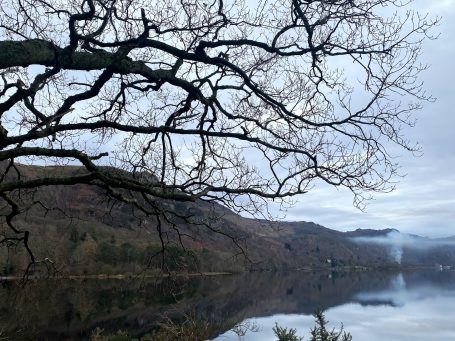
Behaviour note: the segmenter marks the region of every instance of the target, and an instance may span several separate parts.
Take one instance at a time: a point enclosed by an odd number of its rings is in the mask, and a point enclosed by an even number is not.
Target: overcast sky
[[[364,213],[352,205],[352,196],[350,192],[319,184],[306,195],[299,196],[297,203],[287,212],[285,220],[292,221],[312,221],[333,229],[348,230],[359,228],[395,228],[405,232],[434,237],[455,235],[455,112],[452,108],[452,101],[455,97],[453,82],[455,75],[455,0],[414,0],[413,7],[423,13],[428,13],[433,16],[441,17],[440,25],[433,31],[440,34],[439,40],[425,42],[421,61],[430,65],[430,69],[423,73],[422,77],[425,82],[425,89],[438,100],[434,103],[426,103],[423,109],[417,113],[418,122],[416,127],[409,131],[409,138],[421,144],[424,154],[419,158],[406,153],[401,159],[402,171],[408,175],[401,179],[394,192],[385,194],[376,194],[374,200],[369,202]]]
[[[455,235],[455,111],[452,103],[455,98],[454,84],[455,72],[455,0],[415,0],[413,4],[414,9],[442,17],[439,27],[434,31],[440,33],[439,40],[425,42],[422,58],[422,62],[430,64],[431,68],[422,75],[425,82],[425,88],[438,100],[434,103],[428,103],[417,115],[419,120],[416,127],[410,131],[409,137],[422,145],[424,156],[416,158],[405,154],[401,160],[402,172],[408,175],[402,179],[394,193],[375,195],[375,199],[369,202],[365,212],[362,212],[352,206],[352,196],[349,192],[319,186],[307,195],[301,196],[295,206],[287,212],[286,220],[297,220],[314,221],[327,227],[342,230],[348,230],[358,228],[396,228],[403,232],[415,233],[427,236],[442,236]]]

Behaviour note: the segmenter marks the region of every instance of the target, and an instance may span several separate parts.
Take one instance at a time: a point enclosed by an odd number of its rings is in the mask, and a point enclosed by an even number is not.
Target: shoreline
[[[0,281],[9,281],[22,280],[25,278],[28,280],[36,280],[59,279],[71,280],[76,279],[117,279],[121,280],[126,279],[158,278],[181,277],[205,277],[222,276],[231,275],[235,273],[229,272],[200,272],[198,273],[179,273],[145,274],[116,274],[112,275],[104,274],[80,275],[61,275],[39,276],[0,276]]]
[[[357,272],[380,271],[410,271],[422,269],[433,269],[437,270],[437,268],[433,266],[425,266],[385,267],[358,266],[329,268],[306,268],[274,270],[268,269],[263,269],[238,272],[225,272],[221,271],[217,272],[205,272],[183,273],[167,273],[145,274],[102,274],[80,275],[59,275],[39,276],[35,275],[25,276],[0,276],[0,281],[34,280],[46,280],[50,279],[71,280],[83,280],[87,279],[108,280],[142,279],[157,278],[186,277],[203,277],[226,276],[249,273],[272,272],[305,272]],[[450,269],[444,269],[443,271],[447,271]]]

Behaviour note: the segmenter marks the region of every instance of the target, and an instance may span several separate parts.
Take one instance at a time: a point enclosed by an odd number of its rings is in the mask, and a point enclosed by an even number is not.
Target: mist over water
[[[353,237],[351,240],[360,244],[374,244],[383,246],[388,252],[391,259],[398,264],[402,263],[404,248],[419,251],[428,251],[445,246],[455,247],[455,240],[450,240],[432,239],[420,237],[408,234],[404,234],[394,230],[382,236]]]
[[[406,282],[402,273],[401,273],[396,276],[396,277],[392,279],[391,284],[391,288],[394,290],[398,291],[405,290],[406,288]]]
[[[390,254],[392,258],[396,263],[401,264],[402,260],[403,252],[403,247],[399,245],[394,245],[390,246]]]

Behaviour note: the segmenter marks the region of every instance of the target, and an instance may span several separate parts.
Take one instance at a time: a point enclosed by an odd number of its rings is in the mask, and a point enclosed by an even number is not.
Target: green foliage
[[[111,243],[103,242],[99,244],[96,257],[98,261],[108,264],[116,265],[120,258],[119,249],[119,248]]]
[[[138,262],[142,261],[143,256],[143,252],[131,244],[129,243],[124,243],[120,245],[120,256],[122,260],[128,262],[128,263],[133,262]]]
[[[274,328],[273,326],[273,330],[275,334],[278,339],[278,341],[302,341],[304,337],[300,337],[296,335],[297,331],[293,328],[288,329],[284,327],[279,326],[276,322]]]
[[[97,252],[96,259],[101,262],[106,264],[115,265],[119,263],[143,263],[143,251],[129,243],[124,243],[120,245],[116,245],[110,242],[101,242],[98,247]]]
[[[350,333],[346,333],[343,328],[343,325],[341,325],[341,329],[338,331],[334,329],[330,331],[327,330],[327,321],[322,310],[318,310],[312,315],[315,317],[316,325],[310,330],[311,337],[310,341],[352,341],[352,337]],[[302,341],[303,337],[297,336],[297,330],[292,328],[289,329],[281,327],[276,323],[275,327],[273,329],[275,336],[279,339],[276,341]]]
[[[350,333],[346,333],[343,328],[343,325],[341,325],[341,329],[338,331],[334,330],[328,331],[326,327],[328,322],[325,318],[322,310],[318,310],[313,315],[316,320],[316,324],[311,331],[311,341],[351,341],[352,337]]]
[[[165,257],[164,259],[165,263],[165,267],[169,270],[173,271],[176,270],[180,270],[186,268],[188,264],[189,258],[191,255],[187,252],[177,247],[168,247],[166,251]]]
[[[191,314],[185,315],[179,322],[166,316],[160,324],[159,328],[153,332],[142,337],[140,341],[203,341],[210,339],[222,328],[222,324],[207,320]],[[352,336],[344,331],[342,325],[339,331],[334,330],[327,331],[327,321],[322,311],[318,310],[314,314],[316,325],[310,330],[311,336],[310,341],[352,341]],[[92,333],[90,341],[139,341],[140,340],[131,337],[125,331],[119,331],[113,335],[104,336],[102,329],[96,328]],[[279,341],[303,341],[303,337],[297,335],[297,330],[293,328],[280,327],[276,322],[273,331]],[[257,325],[246,325],[233,330],[239,337],[243,337],[248,329],[254,332],[258,330]]]
[[[150,257],[153,256],[153,258],[149,264],[149,266],[163,269],[167,271],[175,271],[188,270],[190,271],[198,268],[197,259],[195,254],[191,251],[184,250],[180,247],[174,246],[166,246],[163,252],[161,248],[162,247],[149,245],[146,250],[146,254]]]

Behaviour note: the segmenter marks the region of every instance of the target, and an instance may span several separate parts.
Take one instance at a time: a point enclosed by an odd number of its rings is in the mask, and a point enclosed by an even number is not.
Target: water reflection
[[[431,340],[455,340],[455,326],[453,322],[453,318],[455,311],[455,272],[419,271],[390,275],[388,286],[382,288],[366,286],[350,297],[346,297],[342,287],[339,294],[347,298],[344,304],[326,307],[326,316],[330,322],[329,326],[339,328],[342,322],[347,331],[351,333],[354,340],[384,341]],[[313,319],[308,313],[303,312],[299,314],[277,314],[265,317],[249,318],[248,322],[255,325],[260,331],[247,334],[242,340],[254,341],[259,340],[276,340],[273,334],[272,329],[276,322],[283,326],[295,328],[308,340],[310,328],[314,325]],[[227,332],[214,339],[218,341],[240,340],[238,336],[231,332]]]
[[[275,322],[298,329],[303,334],[313,325],[312,312],[318,308],[326,309],[328,318],[337,328],[341,321],[356,340],[455,340],[455,325],[451,322],[455,309],[455,272],[416,271],[400,273],[380,272],[346,273],[258,273],[206,278],[181,278],[153,280],[93,280],[81,281],[58,280],[38,281],[21,288],[16,283],[4,282],[0,288],[0,337],[9,336],[25,339],[86,339],[95,327],[100,326],[108,332],[114,332],[119,329],[128,329],[131,335],[138,337],[154,329],[163,315],[177,316],[188,312],[217,323],[221,327],[217,335],[212,336],[217,340],[239,340],[238,335],[226,331],[245,320],[258,327],[259,331],[246,333],[243,340],[274,340],[272,329]]]

